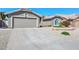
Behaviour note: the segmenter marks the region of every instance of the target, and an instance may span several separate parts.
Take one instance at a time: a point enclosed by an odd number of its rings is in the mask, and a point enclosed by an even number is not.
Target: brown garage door
[[[18,18],[14,18],[13,21],[13,28],[31,28],[36,27],[37,21],[36,19],[30,19]]]

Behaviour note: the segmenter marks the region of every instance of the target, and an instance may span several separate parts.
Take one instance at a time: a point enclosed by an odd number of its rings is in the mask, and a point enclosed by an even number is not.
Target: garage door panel
[[[36,19],[26,19],[14,18],[14,28],[29,28],[36,27]]]

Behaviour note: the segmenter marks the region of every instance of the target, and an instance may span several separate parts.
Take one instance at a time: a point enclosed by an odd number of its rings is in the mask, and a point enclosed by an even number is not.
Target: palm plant
[[[7,27],[3,20],[5,20],[5,17],[8,15],[5,15],[2,11],[0,14],[1,21],[0,19],[0,28],[6,28]]]
[[[4,20],[6,16],[2,11],[0,14],[2,20]]]

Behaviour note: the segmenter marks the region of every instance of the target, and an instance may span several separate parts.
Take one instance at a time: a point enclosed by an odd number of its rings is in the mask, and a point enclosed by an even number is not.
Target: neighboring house
[[[25,9],[21,9],[13,12],[5,13],[5,15],[7,15],[6,19],[8,22],[8,27],[11,28],[36,28],[40,27],[41,18],[42,16],[32,11]]]
[[[79,15],[57,15],[53,16],[47,16],[43,17],[43,19],[41,23],[41,27],[45,27],[52,26],[53,27],[60,26],[61,22],[66,21],[64,20],[68,20],[70,23],[69,27],[79,27]]]

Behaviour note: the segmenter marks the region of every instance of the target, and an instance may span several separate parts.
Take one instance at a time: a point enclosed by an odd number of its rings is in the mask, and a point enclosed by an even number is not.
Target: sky
[[[28,8],[28,9],[33,11],[39,14],[44,16],[48,16],[58,14],[79,14],[79,8]],[[19,9],[21,8],[0,8],[0,12],[11,12]]]

